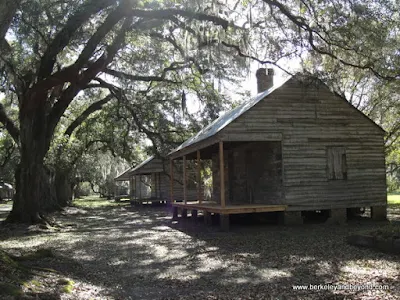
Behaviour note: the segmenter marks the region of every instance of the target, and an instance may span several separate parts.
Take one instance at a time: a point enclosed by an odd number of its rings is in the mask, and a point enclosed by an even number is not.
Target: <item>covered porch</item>
[[[229,231],[229,215],[234,214],[246,214],[270,212],[284,212],[287,207],[283,202],[283,181],[282,173],[283,169],[281,140],[279,136],[266,134],[255,139],[249,140],[241,140],[230,138],[232,140],[211,139],[198,144],[182,148],[170,154],[170,169],[174,170],[174,164],[176,160],[182,161],[183,181],[183,201],[176,201],[174,197],[174,185],[173,174],[171,174],[170,189],[171,204],[173,208],[173,218],[176,219],[180,216],[185,219],[190,211],[195,220],[201,211],[206,224],[211,224],[211,216],[215,214],[219,215],[221,228]],[[205,199],[202,190],[202,162],[207,160],[211,162],[212,176],[212,192],[211,199]],[[196,165],[197,201],[188,201],[187,195],[187,169],[188,161]]]
[[[132,169],[133,168],[129,168],[126,170],[121,174],[114,178],[114,200],[118,202],[122,199],[130,199],[132,195],[133,191],[132,179],[130,175],[129,175]],[[128,185],[125,184],[128,183]]]
[[[155,172],[157,173],[143,174],[136,174],[132,175],[132,179],[134,187],[133,194],[131,198],[131,204],[139,204],[166,203],[167,201],[165,197],[165,194],[162,188],[162,172]]]
[[[131,204],[139,204],[166,203],[167,201],[166,197],[167,195],[165,188],[165,184],[164,163],[161,158],[156,158],[152,156],[130,171],[130,175],[132,182],[133,187],[133,191],[131,199]]]

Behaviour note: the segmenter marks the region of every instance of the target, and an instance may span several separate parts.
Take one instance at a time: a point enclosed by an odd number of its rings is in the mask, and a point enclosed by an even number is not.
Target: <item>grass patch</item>
[[[394,205],[399,204],[400,206],[400,194],[389,194],[388,197],[388,204],[390,205]]]
[[[76,199],[73,201],[73,205],[80,208],[99,208],[112,207],[125,206],[130,205],[130,202],[128,201],[115,202],[114,200],[108,200],[104,198],[100,198],[97,196],[88,196],[82,198]]]
[[[23,282],[27,277],[28,274],[21,267],[12,257],[2,250],[0,248],[0,296],[18,296],[22,294],[21,286]]]
[[[23,283],[24,288],[27,290],[38,293],[41,292],[43,285],[37,280],[33,279],[28,281],[27,281]]]
[[[25,255],[16,257],[7,253],[0,249],[0,299],[60,299],[59,294],[64,293],[74,293],[75,282],[69,279],[61,278],[59,273],[54,270],[32,266],[32,262],[37,264],[40,259],[51,257],[55,257],[51,249],[43,248]]]
[[[61,289],[61,290],[63,293],[67,293],[69,294],[73,292],[75,282],[71,280],[67,279],[63,278],[65,279],[60,279],[58,282],[58,284],[62,286]]]
[[[1,250],[0,251],[0,265],[2,269],[4,268],[5,269],[14,269],[19,267],[18,263],[11,258],[7,253]]]
[[[13,202],[14,201],[10,200],[4,201],[3,199],[3,202],[0,202],[0,207],[3,206],[12,206]]]

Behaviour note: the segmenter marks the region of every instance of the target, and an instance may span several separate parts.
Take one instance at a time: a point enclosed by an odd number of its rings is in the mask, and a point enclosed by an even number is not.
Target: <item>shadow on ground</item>
[[[42,265],[61,271],[75,281],[87,282],[102,290],[95,296],[101,299],[228,299],[339,299],[350,298],[354,299],[375,298],[395,299],[400,292],[398,273],[400,266],[399,257],[353,247],[346,244],[345,237],[354,232],[379,228],[385,224],[361,220],[350,222],[347,226],[309,225],[291,227],[252,224],[234,225],[230,233],[220,232],[217,226],[207,227],[201,222],[187,220],[171,221],[169,207],[142,206],[133,208],[125,206],[102,206],[91,208],[72,208],[59,218],[65,226],[63,230],[51,233],[14,237],[4,240],[4,247],[12,251],[20,251],[24,247],[50,247],[58,255],[58,259],[42,261]],[[294,290],[292,285],[360,284],[391,285],[391,290],[304,290]],[[400,218],[400,212],[395,207],[390,218]]]

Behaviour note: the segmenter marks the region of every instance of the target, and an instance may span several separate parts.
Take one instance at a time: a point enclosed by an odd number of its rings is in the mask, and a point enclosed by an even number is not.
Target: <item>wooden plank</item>
[[[184,155],[187,155],[199,150],[206,148],[213,145],[217,143],[219,139],[219,133],[215,134],[215,135],[200,141],[194,144],[188,146],[170,154],[169,153],[169,157],[175,159]]]
[[[135,199],[135,202],[138,203],[160,203],[165,201],[165,199],[157,198],[144,198],[140,199]]]
[[[134,196],[135,185],[134,176],[131,176],[130,180],[131,188],[130,195],[132,199]]]
[[[202,203],[203,197],[202,193],[201,192],[201,180],[202,182],[201,173],[201,161],[200,152],[198,149],[197,154],[197,189],[197,196],[199,203]]]
[[[220,193],[221,207],[225,207],[226,206],[225,197],[225,178],[224,164],[223,141],[220,141],[219,144],[219,151],[220,169]]]
[[[281,211],[285,211],[287,206],[283,205],[272,205],[270,206],[250,207],[243,207],[237,206],[239,207],[228,207],[228,209],[224,208],[220,210],[220,213],[225,214],[238,214],[255,213],[268,212]]]
[[[162,172],[158,173],[159,181],[159,197],[161,198],[163,195],[162,188],[162,173],[160,173]],[[165,197],[167,196],[165,195],[163,196]]]
[[[160,173],[155,173],[156,175],[155,174],[156,184],[156,198],[161,198],[160,185]]]
[[[142,192],[141,194],[142,190],[142,179],[141,181],[142,177],[143,176],[139,175],[139,199],[143,198],[142,197]]]
[[[251,132],[248,129],[246,133],[222,133],[222,137],[221,135],[222,140],[227,141],[281,141],[282,139],[282,133],[270,132],[268,132],[257,130]],[[243,130],[243,126],[242,128],[242,132]]]
[[[191,210],[195,209],[200,210],[211,213],[230,214],[240,214],[251,213],[268,212],[281,211],[285,211],[287,207],[286,205],[261,205],[257,204],[251,205],[230,205],[223,207],[220,206],[216,203],[210,203],[208,202],[200,204],[199,202],[185,203],[179,202],[181,203],[174,203],[173,206],[174,207]]]
[[[183,196],[184,202],[186,205],[187,201],[187,169],[187,163],[186,156],[183,156]]]
[[[170,199],[171,203],[174,203],[174,176],[173,167],[174,169],[173,159],[170,159]]]
[[[335,204],[335,206],[330,205],[332,204],[327,205],[324,203],[318,203],[314,204],[312,203],[308,203],[304,205],[289,205],[286,211],[295,211],[316,210],[326,210],[334,208],[344,208],[359,207],[363,207],[380,206],[385,205],[385,202],[381,201],[382,202],[370,202],[366,203],[362,202],[352,203],[346,203],[346,202]]]
[[[139,191],[140,189],[138,191],[138,186],[140,187],[140,181],[138,185],[138,177],[139,176],[135,176],[135,198],[138,198],[139,196]]]

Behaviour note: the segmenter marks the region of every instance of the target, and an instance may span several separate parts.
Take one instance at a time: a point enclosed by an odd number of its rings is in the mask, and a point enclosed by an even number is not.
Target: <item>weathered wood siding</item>
[[[382,205],[386,205],[386,187],[383,131],[343,99],[330,92],[324,85],[303,84],[293,78],[285,84],[234,121],[216,135],[224,141],[237,140],[241,135],[243,140],[258,140],[260,136],[282,136],[283,182],[282,203],[289,205],[289,210],[325,209],[336,208]],[[327,147],[344,147],[346,153],[347,179],[337,180],[328,180],[327,159]],[[268,156],[260,157],[260,162],[268,160]],[[216,184],[220,175],[215,173]]]
[[[134,185],[133,196],[134,198],[143,199],[150,198],[151,196],[151,184],[150,177],[147,175],[135,175],[133,181]]]
[[[212,200],[218,203],[220,203],[221,196],[220,187],[221,186],[220,173],[219,153],[214,153],[212,156],[212,164],[211,168],[212,172]],[[224,170],[225,190],[225,194],[226,204],[229,204],[230,187],[229,184],[229,174],[230,170],[228,168],[228,151],[224,150]]]

